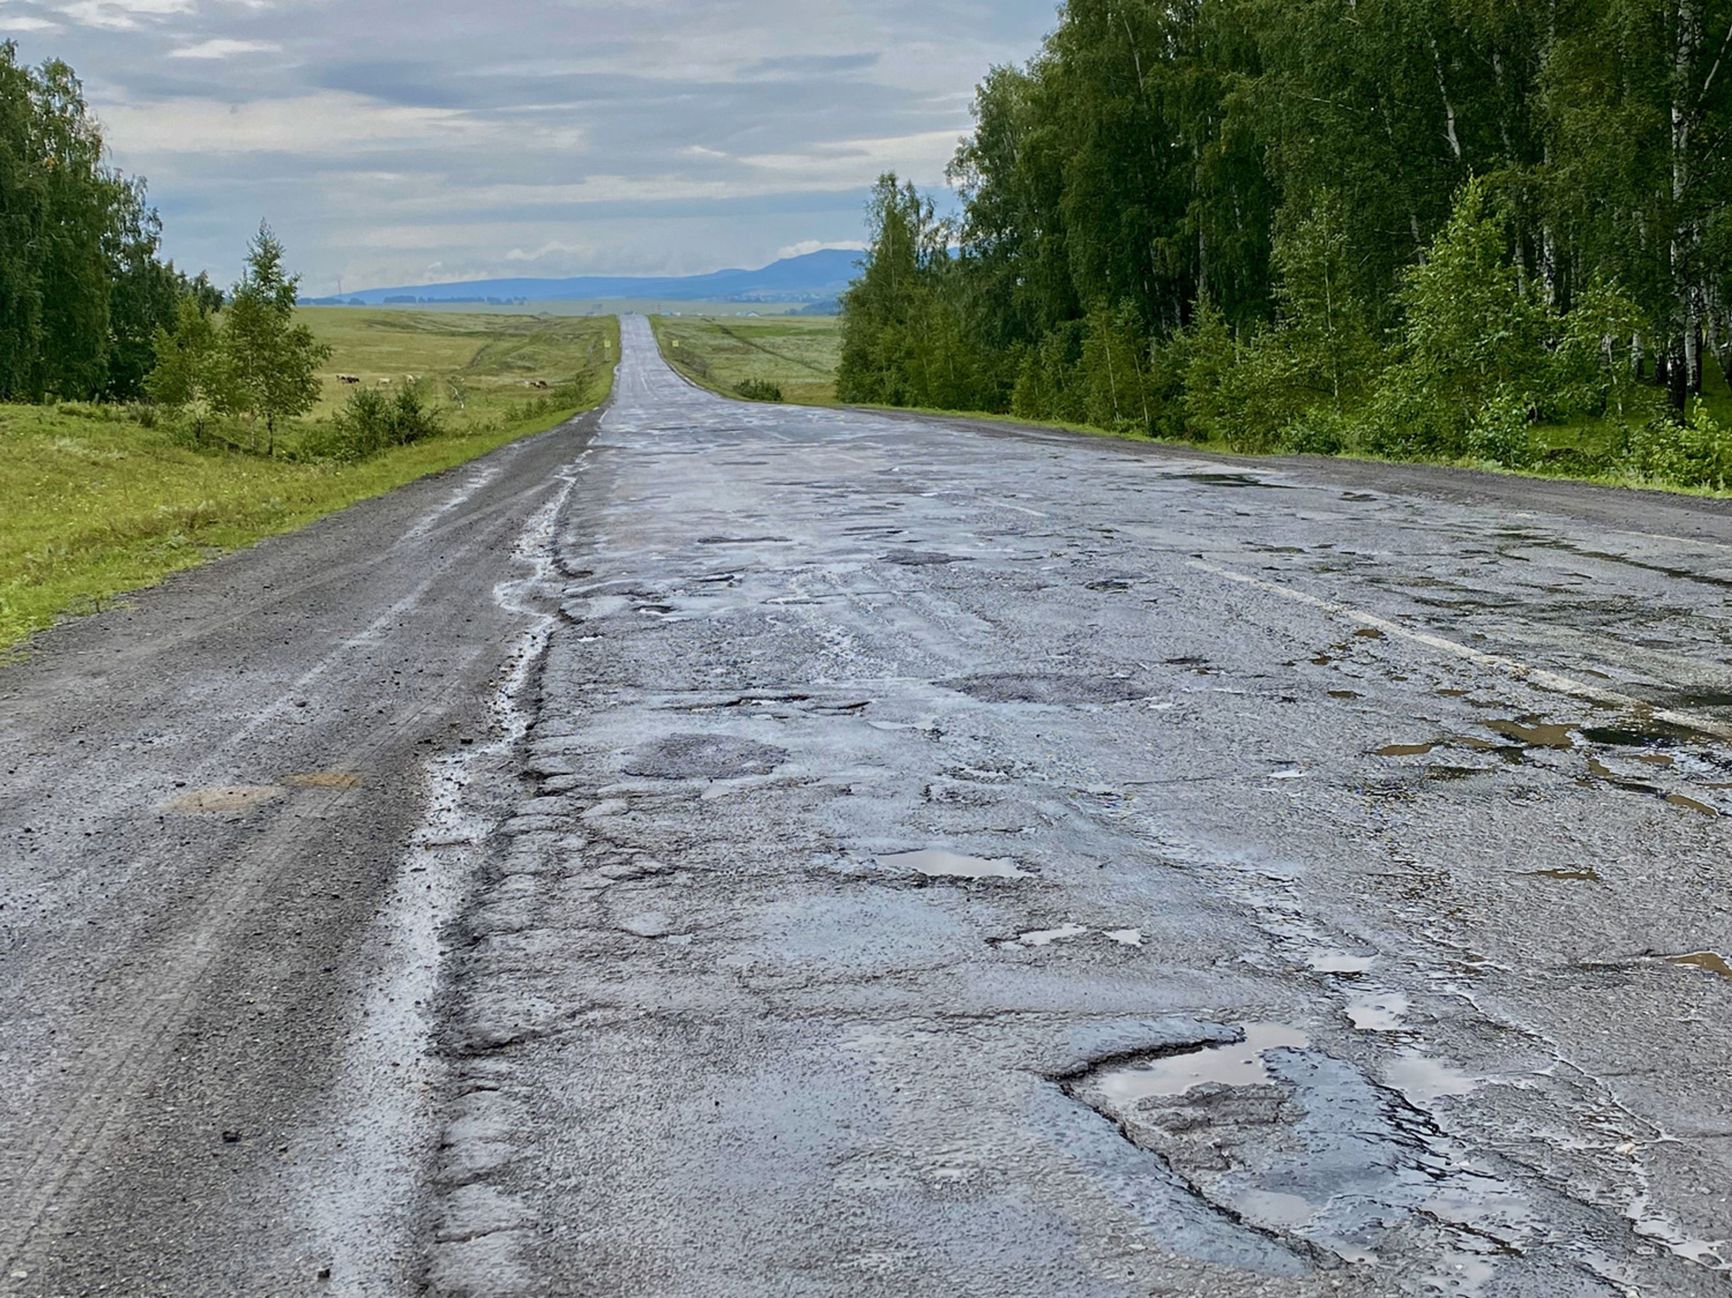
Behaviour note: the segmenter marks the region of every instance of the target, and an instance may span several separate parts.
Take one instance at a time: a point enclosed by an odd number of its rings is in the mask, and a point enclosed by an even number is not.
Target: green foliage
[[[976,408],[1257,449],[1358,450],[1548,467],[1604,462],[1600,452],[1548,447],[1550,433],[1586,420],[1646,429],[1664,398],[1680,413],[1715,359],[1732,366],[1732,176],[1722,154],[1732,131],[1732,76],[1725,76],[1727,19],[1695,0],[1582,0],[1567,7],[1402,0],[1068,0],[1046,45],[1026,66],[993,69],[977,88],[974,132],[960,146],[949,174],[964,203],[955,223],[938,222],[920,194],[887,178],[873,201],[871,254],[847,318],[843,391],[849,399]]]
[[[353,462],[366,459],[394,447],[408,446],[439,435],[443,430],[440,412],[428,402],[422,383],[404,385],[389,394],[376,388],[359,388],[352,392],[341,412],[303,440],[300,449],[302,457]]]
[[[1437,407],[1436,426],[1447,431],[1441,453],[1460,452],[1460,436],[1490,404],[1516,399],[1533,408],[1545,404],[1551,372],[1545,345],[1549,321],[1546,309],[1527,292],[1509,256],[1503,221],[1492,208],[1489,182],[1477,177],[1464,188],[1450,219],[1423,261],[1406,273],[1399,297],[1406,315],[1400,345],[1401,361],[1384,381],[1397,383]]]
[[[227,353],[219,344],[218,334],[210,317],[201,311],[196,298],[188,294],[179,304],[175,330],[158,327],[153,342],[155,365],[143,383],[150,400],[187,418],[196,443],[203,443],[213,420],[236,406]]]
[[[74,72],[63,62],[50,61],[37,68],[20,67],[14,43],[0,41],[0,400],[93,399],[131,400],[141,395],[157,329],[173,327],[184,277],[159,258],[160,222],[146,203],[143,184],[120,175],[105,162],[104,142]]]
[[[229,379],[229,410],[246,417],[253,427],[255,448],[258,426],[262,423],[266,433],[266,454],[273,454],[279,425],[311,410],[321,398],[318,369],[330,357],[330,349],[315,338],[310,329],[294,320],[299,278],[286,274],[283,247],[268,227],[263,224],[248,249],[245,275],[234,288],[220,335]]]
[[[1699,400],[1692,403],[1681,424],[1663,416],[1630,428],[1624,455],[1627,466],[1639,476],[1655,481],[1718,490],[1732,488],[1732,435],[1710,414],[1705,403]]]
[[[1513,390],[1507,388],[1489,397],[1467,429],[1466,444],[1469,456],[1511,468],[1528,468],[1532,464],[1534,452],[1529,405]]]
[[[781,386],[768,380],[753,378],[747,378],[735,386],[735,393],[746,401],[777,403],[784,401]]]
[[[1148,365],[1147,345],[1133,307],[1126,302],[1115,311],[1102,304],[1091,311],[1085,321],[1078,370],[1084,421],[1102,428],[1147,434],[1155,428],[1159,400]]]

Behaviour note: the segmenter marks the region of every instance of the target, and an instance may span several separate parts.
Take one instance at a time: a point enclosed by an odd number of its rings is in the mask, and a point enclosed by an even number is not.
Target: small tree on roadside
[[[191,422],[195,440],[202,444],[211,419],[234,409],[234,396],[225,354],[212,318],[205,313],[197,297],[189,293],[181,299],[174,333],[159,327],[154,336],[155,367],[144,383],[150,400],[173,411],[184,412]]]
[[[299,278],[285,273],[283,245],[264,223],[249,247],[245,274],[233,291],[220,335],[231,387],[231,408],[252,420],[256,449],[258,423],[264,423],[268,455],[274,455],[276,430],[283,423],[311,410],[320,398],[317,370],[331,355],[329,346],[319,343],[308,328],[293,321]]]

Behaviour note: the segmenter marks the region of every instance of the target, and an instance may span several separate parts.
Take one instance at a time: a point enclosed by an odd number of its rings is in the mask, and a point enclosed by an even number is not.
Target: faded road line
[[[1617,708],[1644,712],[1657,720],[1732,742],[1732,725],[1698,713],[1657,708],[1642,699],[1497,654],[1486,652],[1429,632],[1412,629],[1371,612],[1200,559],[1190,559],[1188,567],[1374,628],[1392,637],[1420,645],[1502,673],[1542,689]]]

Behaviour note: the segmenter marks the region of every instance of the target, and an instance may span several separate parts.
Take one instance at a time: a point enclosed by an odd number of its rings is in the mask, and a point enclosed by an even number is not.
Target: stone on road
[[[1679,1296],[1722,1294],[1732,1265],[1732,1050],[1725,814],[1732,813],[1731,514],[1712,504],[1416,468],[1299,460],[1224,464],[1161,448],[939,419],[727,403],[675,378],[640,320],[627,320],[615,402],[599,423],[480,464],[474,499],[417,522],[434,502],[394,496],[298,538],[232,560],[46,640],[39,657],[0,676],[8,762],[4,928],[0,1212],[16,1292],[711,1295]],[[310,573],[361,543],[399,556],[314,586]],[[222,609],[269,584],[268,619]]]

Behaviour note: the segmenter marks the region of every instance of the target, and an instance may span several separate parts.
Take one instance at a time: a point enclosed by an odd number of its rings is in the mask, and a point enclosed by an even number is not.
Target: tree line
[[[221,295],[203,274],[191,280],[160,256],[161,221],[147,201],[145,182],[125,176],[108,164],[100,128],[88,109],[77,75],[64,62],[50,61],[38,67],[20,66],[14,42],[0,42],[0,400],[131,400],[140,396],[155,361],[154,342],[158,329],[175,327],[181,300],[191,298],[207,313],[221,305]]]
[[[319,397],[318,368],[331,354],[294,316],[299,280],[286,271],[283,246],[264,224],[248,248],[245,272],[227,300],[203,272],[190,278],[161,256],[161,220],[146,198],[146,185],[107,164],[103,137],[72,68],[54,59],[34,68],[19,64],[15,42],[0,42],[0,401],[143,401],[185,419],[201,444],[219,421],[238,420],[250,431],[248,448],[275,454],[280,425],[312,409]],[[408,424],[395,407],[371,422],[399,441],[426,435],[429,424],[414,393]]]
[[[870,258],[846,300],[839,390],[844,400],[987,410],[1264,448],[1480,457],[1518,463],[1533,456],[1535,423],[1606,419],[1617,430],[1618,452],[1665,476],[1711,476],[1716,431],[1691,399],[1732,363],[1732,234],[1727,146],[1732,124],[1732,0],[1069,0],[1044,48],[1026,66],[994,68],[976,91],[976,126],[951,165],[961,213],[940,219],[928,197],[886,176],[872,198]]]

